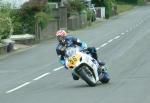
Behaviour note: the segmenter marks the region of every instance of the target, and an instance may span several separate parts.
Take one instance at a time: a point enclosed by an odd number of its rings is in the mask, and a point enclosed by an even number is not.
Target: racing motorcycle
[[[103,83],[108,83],[110,79],[110,78],[107,72],[101,73],[104,71],[99,71],[99,66],[100,68],[98,61],[93,58],[92,57],[89,53],[87,53],[86,49],[84,50],[77,46],[75,47],[70,47],[66,48],[65,53],[66,57],[65,55],[65,65],[67,69],[72,71],[72,75],[73,74],[77,77],[82,79],[90,86],[95,86],[99,80],[100,81]]]

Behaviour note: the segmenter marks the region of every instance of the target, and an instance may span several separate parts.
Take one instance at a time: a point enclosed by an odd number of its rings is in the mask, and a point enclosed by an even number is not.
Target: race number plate
[[[76,54],[73,56],[68,58],[68,60],[67,67],[72,68],[70,67],[74,67],[74,66],[77,62],[78,61],[80,60],[81,56],[80,54]]]

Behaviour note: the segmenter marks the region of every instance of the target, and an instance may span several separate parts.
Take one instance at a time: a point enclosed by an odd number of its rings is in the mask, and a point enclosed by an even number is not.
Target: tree
[[[50,2],[61,2],[61,0],[47,0]]]
[[[92,4],[95,4],[96,7],[104,6],[104,0],[92,0]]]
[[[0,7],[0,40],[3,39],[7,38],[10,34],[11,36],[13,32],[13,27],[12,20],[10,16],[10,14],[12,11],[11,7],[10,9],[10,4],[2,4],[1,2]]]
[[[115,0],[118,2],[123,2],[133,4],[137,4],[137,0]]]
[[[47,2],[47,0],[31,0],[27,2],[22,5],[20,10],[17,11],[17,22],[21,23],[21,25],[23,26],[19,27],[22,32],[25,33],[29,33],[34,34],[35,32],[35,26],[37,18],[36,20],[35,16],[38,12],[42,12],[44,7],[45,7],[45,6]]]

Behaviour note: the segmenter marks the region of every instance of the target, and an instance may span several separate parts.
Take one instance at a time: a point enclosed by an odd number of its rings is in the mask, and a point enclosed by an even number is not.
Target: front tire
[[[79,77],[77,76],[73,73],[72,72],[72,76],[74,80],[79,80]]]
[[[90,86],[92,86],[92,87],[96,85],[96,81],[92,73],[89,69],[90,68],[86,66],[82,66],[80,71],[79,72],[80,77]]]

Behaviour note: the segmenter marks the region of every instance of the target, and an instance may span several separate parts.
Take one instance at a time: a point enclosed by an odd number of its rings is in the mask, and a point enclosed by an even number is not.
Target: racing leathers
[[[102,68],[100,68],[104,66],[102,65],[106,65],[104,63],[99,61],[97,55],[96,48],[94,47],[88,47],[87,49],[87,46],[85,42],[83,42],[77,38],[76,38],[72,36],[67,35],[66,37],[65,35],[63,42],[59,42],[59,43],[56,49],[57,54],[60,58],[60,60],[59,60],[61,64],[65,66],[66,70],[67,68],[65,65],[65,50],[67,47],[76,45],[79,46],[84,49],[88,51],[89,54],[90,52],[90,54],[93,58],[97,60],[100,66],[98,70],[99,77],[102,72]],[[73,73],[72,72],[72,76],[74,80],[79,80],[79,77],[77,76]]]
[[[64,65],[65,67],[65,57],[64,59],[65,55],[65,50],[67,46],[75,45],[79,46],[84,49],[85,49],[90,53],[92,57],[98,61],[97,55],[95,47],[88,47],[87,49],[87,46],[85,42],[83,42],[77,38],[76,38],[72,36],[68,35],[64,37],[64,41],[66,42],[59,42],[59,43],[56,49],[57,54],[60,58],[60,63]]]

